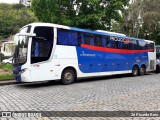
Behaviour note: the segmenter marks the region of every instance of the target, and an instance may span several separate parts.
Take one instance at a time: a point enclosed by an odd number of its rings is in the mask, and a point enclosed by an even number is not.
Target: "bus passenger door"
[[[53,67],[51,61],[49,61],[51,54],[51,53],[53,46],[53,42],[44,40],[45,39],[39,38],[33,38],[32,42],[31,51],[31,75],[32,81],[36,81],[51,80],[53,79]]]

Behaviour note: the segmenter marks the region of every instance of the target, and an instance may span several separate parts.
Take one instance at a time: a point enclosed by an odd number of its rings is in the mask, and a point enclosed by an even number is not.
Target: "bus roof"
[[[102,30],[97,30],[93,31],[95,30],[90,30],[84,29],[73,27],[56,24],[50,23],[45,23],[41,22],[43,23],[33,23],[26,25],[23,27],[22,28],[22,29],[27,26],[48,26],[60,28],[65,29],[78,31],[83,32],[95,34],[104,35],[115,36],[116,35],[118,37],[126,38],[126,37],[133,40],[144,40],[149,42],[153,42],[154,44],[154,41],[147,40],[138,38],[130,37],[125,35],[125,34],[110,32]]]
[[[123,36],[127,36],[125,34],[112,32],[108,31],[100,30],[96,30],[94,31],[105,33],[117,35]]]
[[[56,24],[50,23],[32,23],[30,24],[29,24],[23,27],[22,29],[27,26],[31,25],[32,26],[50,26],[60,28],[71,30],[73,30],[83,32],[95,34],[106,35],[115,36],[115,35],[119,37],[126,37],[126,36],[118,34],[108,33],[102,32],[91,30],[84,29],[73,27]]]

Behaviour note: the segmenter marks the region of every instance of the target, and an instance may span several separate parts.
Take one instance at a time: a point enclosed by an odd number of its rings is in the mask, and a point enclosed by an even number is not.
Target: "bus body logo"
[[[81,52],[80,56],[84,56],[95,57],[97,55],[95,54],[86,54],[83,50],[82,53]]]

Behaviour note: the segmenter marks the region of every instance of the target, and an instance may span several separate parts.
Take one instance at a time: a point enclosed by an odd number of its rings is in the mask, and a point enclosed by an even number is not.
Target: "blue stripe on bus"
[[[79,68],[81,72],[86,73],[103,72],[121,71],[128,70],[132,70],[133,65],[137,64],[139,67],[144,63],[148,68],[148,54],[147,52],[131,54],[124,54],[118,53],[104,52],[93,50],[88,49],[80,47],[76,47],[78,60]]]

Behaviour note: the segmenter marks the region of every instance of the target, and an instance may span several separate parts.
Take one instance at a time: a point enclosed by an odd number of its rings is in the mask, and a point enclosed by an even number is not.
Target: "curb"
[[[18,83],[15,81],[17,80],[1,80],[0,82],[0,86],[6,85],[10,85]]]

